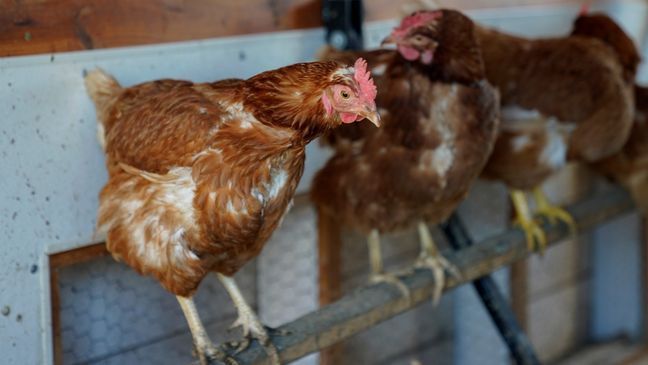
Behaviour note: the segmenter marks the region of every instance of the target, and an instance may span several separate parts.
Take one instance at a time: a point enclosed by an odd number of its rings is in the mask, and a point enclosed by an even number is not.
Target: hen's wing
[[[227,113],[224,108],[229,98],[225,91],[235,94],[237,87],[244,83],[239,80],[227,80],[221,84],[195,84],[186,81],[170,80],[160,80],[142,84],[125,89],[120,93],[103,123],[105,131],[106,153],[111,162],[121,162],[139,169],[154,173],[165,173],[174,166],[190,166],[193,157],[210,146]]]

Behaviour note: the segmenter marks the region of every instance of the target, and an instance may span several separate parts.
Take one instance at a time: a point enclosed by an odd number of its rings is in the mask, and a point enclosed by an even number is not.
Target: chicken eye
[[[343,90],[340,93],[340,94],[343,99],[347,99],[351,96],[350,95],[347,91]]]

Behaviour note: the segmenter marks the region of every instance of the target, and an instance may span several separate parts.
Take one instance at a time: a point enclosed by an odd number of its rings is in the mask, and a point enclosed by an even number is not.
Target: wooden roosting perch
[[[430,300],[435,284],[432,274],[426,270],[418,270],[401,278],[411,291],[411,300],[404,299],[395,287],[383,283],[360,288],[337,301],[316,311],[305,315],[278,328],[284,335],[271,337],[279,352],[282,362],[289,362],[337,343],[392,317],[411,309],[425,301]],[[527,248],[524,233],[515,227],[502,233],[459,251],[443,253],[445,257],[460,269],[462,276],[460,281],[450,277],[446,280],[444,292],[463,284],[467,283],[532,254]],[[596,194],[571,206],[567,209],[573,216],[581,233],[629,211],[634,207],[628,194],[620,190],[616,189]],[[253,343],[247,350],[235,355],[231,353],[240,365],[255,365],[268,364],[264,350],[257,343]],[[569,236],[569,229],[564,223],[550,224],[543,226],[551,245]]]

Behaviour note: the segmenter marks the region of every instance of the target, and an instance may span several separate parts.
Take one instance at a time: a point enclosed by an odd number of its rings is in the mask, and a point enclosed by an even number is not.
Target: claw
[[[188,322],[191,332],[194,344],[194,353],[198,358],[201,365],[209,365],[212,360],[218,360],[229,365],[238,365],[238,363],[232,358],[227,355],[227,353],[219,348],[215,347],[209,338],[199,317],[194,303],[192,297],[185,297],[177,296],[179,303]]]
[[[441,255],[428,229],[427,225],[423,222],[419,222],[418,227],[418,231],[421,244],[421,252],[417,261],[413,268],[421,268],[430,270],[433,273],[435,281],[435,289],[432,297],[434,305],[438,304],[445,286],[445,271],[447,270],[451,275],[457,279],[461,279],[461,274],[457,267],[449,262],[446,258]]]
[[[209,365],[215,360],[224,363],[228,365],[239,365],[239,363],[233,358],[229,356],[222,350],[216,347],[209,343],[205,348],[199,349],[196,347],[194,347],[195,354],[198,358],[201,365]]]
[[[527,248],[531,251],[538,250],[542,256],[546,249],[547,245],[547,241],[546,236],[544,232],[535,220],[525,220],[518,218],[515,224],[519,226],[523,230],[525,234],[527,244]]]
[[[387,283],[396,286],[403,296],[409,300],[411,297],[411,293],[409,289],[396,275],[392,274],[384,273],[378,274],[372,274],[369,279],[370,284]]]
[[[575,235],[577,231],[576,223],[571,214],[562,208],[551,203],[540,188],[536,188],[533,193],[538,207],[536,211],[536,215],[546,218],[551,224],[555,224],[559,221],[561,221],[568,225],[571,234]]]
[[[367,240],[369,252],[369,256],[372,272],[369,278],[369,282],[373,284],[384,282],[396,286],[405,298],[409,301],[411,298],[411,294],[409,288],[394,274],[385,273],[383,269],[379,235],[378,230],[372,230],[369,235]]]
[[[230,328],[232,328],[240,326],[244,337],[242,341],[236,343],[235,353],[238,353],[248,348],[252,339],[256,339],[264,348],[273,365],[280,365],[280,358],[277,350],[270,340],[270,337],[265,327],[261,323],[252,309],[246,302],[233,279],[220,274],[217,275],[225,287],[233,301],[239,315],[237,319]]]
[[[524,231],[526,239],[527,247],[531,252],[536,249],[543,255],[546,248],[547,244],[546,235],[537,222],[533,220],[524,192],[517,190],[512,190],[510,194],[516,213],[517,218],[516,218],[515,223]]]
[[[292,331],[284,329],[279,329],[264,325],[264,327],[268,333],[273,335],[274,336],[278,336],[282,337],[284,336],[288,336],[292,335]]]

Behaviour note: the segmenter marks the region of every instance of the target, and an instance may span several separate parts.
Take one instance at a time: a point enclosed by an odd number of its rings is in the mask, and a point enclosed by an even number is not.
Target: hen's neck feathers
[[[439,27],[440,31],[439,44],[434,54],[433,62],[429,66],[420,65],[429,73],[431,77],[441,79],[442,81],[457,82],[468,84],[472,84],[481,80],[485,77],[484,66],[480,48],[476,37],[474,24],[469,18],[458,12],[449,10],[445,10]]]
[[[266,125],[290,129],[295,132],[303,144],[307,143],[339,124],[332,115],[328,116],[321,100],[324,90],[331,84],[330,77],[333,72],[341,67],[337,62],[320,62],[318,63],[305,63],[293,65],[269,72],[262,73],[247,80],[242,97],[244,106],[251,111],[259,121]]]

